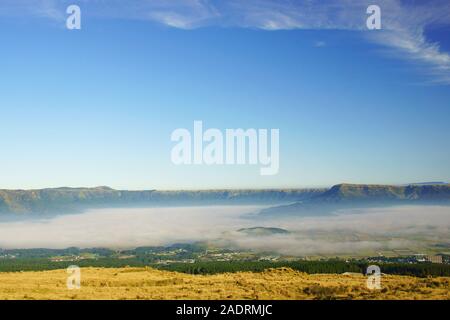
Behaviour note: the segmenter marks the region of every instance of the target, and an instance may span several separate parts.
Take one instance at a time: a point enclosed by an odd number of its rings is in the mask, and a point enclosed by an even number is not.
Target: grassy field
[[[370,290],[366,288],[366,277],[356,274],[347,275],[319,274],[310,275],[284,268],[267,270],[259,273],[244,272],[209,275],[195,275],[144,268],[82,268],[81,273],[81,289],[68,290],[66,284],[67,275],[66,270],[27,272],[0,273],[0,299],[450,299],[450,277],[420,278],[405,276],[382,276],[382,290]]]

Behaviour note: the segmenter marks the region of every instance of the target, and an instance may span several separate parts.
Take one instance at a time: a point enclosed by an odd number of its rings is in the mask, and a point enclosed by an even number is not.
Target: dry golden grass
[[[0,273],[0,299],[450,299],[450,278],[419,278],[403,276],[382,276],[382,290],[370,290],[366,288],[366,278],[361,275],[333,275],[329,274],[311,275],[294,271],[290,269],[273,269],[260,273],[244,272],[202,276],[155,270],[148,268],[82,268],[81,290],[68,290],[66,286],[67,274],[65,270],[34,272]]]

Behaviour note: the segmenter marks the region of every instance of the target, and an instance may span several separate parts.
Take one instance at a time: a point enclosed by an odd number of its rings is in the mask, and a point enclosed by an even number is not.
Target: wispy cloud
[[[65,18],[65,7],[61,6],[61,3],[55,0],[38,0],[34,1],[26,0],[2,0],[0,3],[0,16],[25,17],[30,16],[40,18],[45,18],[55,20],[63,21]]]
[[[142,1],[140,4],[138,0],[138,5],[142,5],[143,18],[153,20],[168,26],[183,29],[191,29],[201,27],[209,24],[213,24],[213,20],[220,18],[220,12],[210,3],[206,0],[179,0],[167,1],[161,0],[159,1]]]
[[[432,43],[426,36],[426,29],[436,24],[445,25],[450,24],[450,7],[447,0],[435,0],[424,2],[393,0],[364,0],[360,1],[342,0],[326,0],[322,1],[310,0],[230,0],[226,1],[212,0],[133,0],[126,1],[112,0],[107,2],[100,0],[77,1],[84,9],[83,13],[92,16],[147,20],[180,29],[193,29],[209,26],[236,27],[269,30],[289,30],[293,29],[314,30],[359,30],[364,38],[388,49],[394,55],[418,65],[431,76],[433,83],[450,84],[450,54],[441,50],[439,43]],[[32,14],[36,16],[59,19],[64,12],[64,5],[68,5],[70,1],[66,0],[57,1],[51,0],[5,0],[0,3],[0,15],[15,13]],[[371,4],[380,5],[382,17],[382,30],[368,31],[366,27],[366,9]]]
[[[327,44],[323,41],[317,41],[314,43],[314,47],[320,48],[321,47],[325,47],[326,45]]]
[[[382,32],[369,32],[367,35],[369,40],[391,49],[390,53],[399,58],[406,58],[416,63],[429,74],[432,75],[432,82],[446,84],[450,84],[450,57],[449,53],[441,51],[439,43],[429,41],[426,36],[426,29],[434,25],[446,25],[450,24],[450,7],[447,2],[441,1],[436,1],[434,6],[430,6],[427,2],[421,5],[409,6],[403,6],[397,5],[392,7],[392,10],[387,12],[383,22],[385,30]]]

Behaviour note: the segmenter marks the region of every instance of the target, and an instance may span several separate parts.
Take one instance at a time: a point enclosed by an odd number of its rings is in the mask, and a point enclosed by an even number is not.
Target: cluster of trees
[[[238,272],[242,271],[257,272],[261,272],[270,268],[291,268],[295,270],[313,274],[314,273],[329,273],[362,272],[362,268],[357,264],[336,260],[337,261],[300,261],[288,262],[252,261],[224,261],[198,262],[190,264],[182,263],[177,263],[158,266],[161,269],[192,274],[213,274],[229,272]]]
[[[161,269],[192,274],[213,274],[229,272],[249,271],[250,272],[260,272],[270,268],[282,268],[284,267],[310,274],[320,273],[341,274],[339,273],[351,272],[365,274],[369,263],[365,262],[347,262],[339,260],[330,260],[326,261],[297,261],[287,262],[251,261],[225,261],[203,262],[198,262],[191,264],[179,263],[156,266]],[[423,263],[419,264],[403,264],[399,263],[393,264],[379,264],[382,273],[400,275],[407,275],[420,277],[435,276],[450,276],[450,265],[442,264]]]
[[[381,264],[381,272],[388,274],[407,275],[419,277],[436,276],[450,276],[450,265],[446,264],[422,263],[413,264],[399,263],[392,263],[387,264]]]
[[[262,261],[220,261],[185,263],[156,264],[151,261],[138,257],[123,259],[108,257],[104,258],[79,260],[77,261],[53,261],[48,259],[40,258],[0,259],[0,272],[37,271],[63,269],[74,264],[80,267],[95,267],[116,268],[129,266],[132,267],[141,267],[148,266],[154,268],[191,274],[211,274],[246,271],[251,272],[261,272],[270,268],[288,268],[310,274],[320,273],[339,274],[347,272],[351,272],[365,274],[366,270],[370,263],[358,261],[347,262],[340,260],[316,261],[282,261],[278,262]],[[422,263],[418,264],[396,263],[384,263],[379,265],[382,273],[400,275],[407,275],[420,277],[435,276],[450,276],[450,265],[446,264],[442,264]]]

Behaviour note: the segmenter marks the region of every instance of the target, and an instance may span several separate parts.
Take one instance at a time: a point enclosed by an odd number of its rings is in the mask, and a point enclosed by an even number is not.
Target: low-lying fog
[[[283,254],[303,255],[324,254],[353,254],[370,250],[382,250],[423,248],[427,244],[439,243],[448,247],[450,243],[450,206],[402,206],[340,211],[331,216],[298,218],[290,217],[263,219],[249,214],[257,212],[263,207],[253,206],[208,206],[203,207],[130,208],[126,209],[94,209],[81,214],[61,215],[49,219],[9,221],[0,222],[0,248],[36,248],[97,247],[126,248],[142,246],[153,246],[205,240],[212,241],[216,244],[238,248],[277,252]],[[282,228],[291,232],[287,234],[265,236],[249,236],[237,231],[238,229],[257,226]]]

